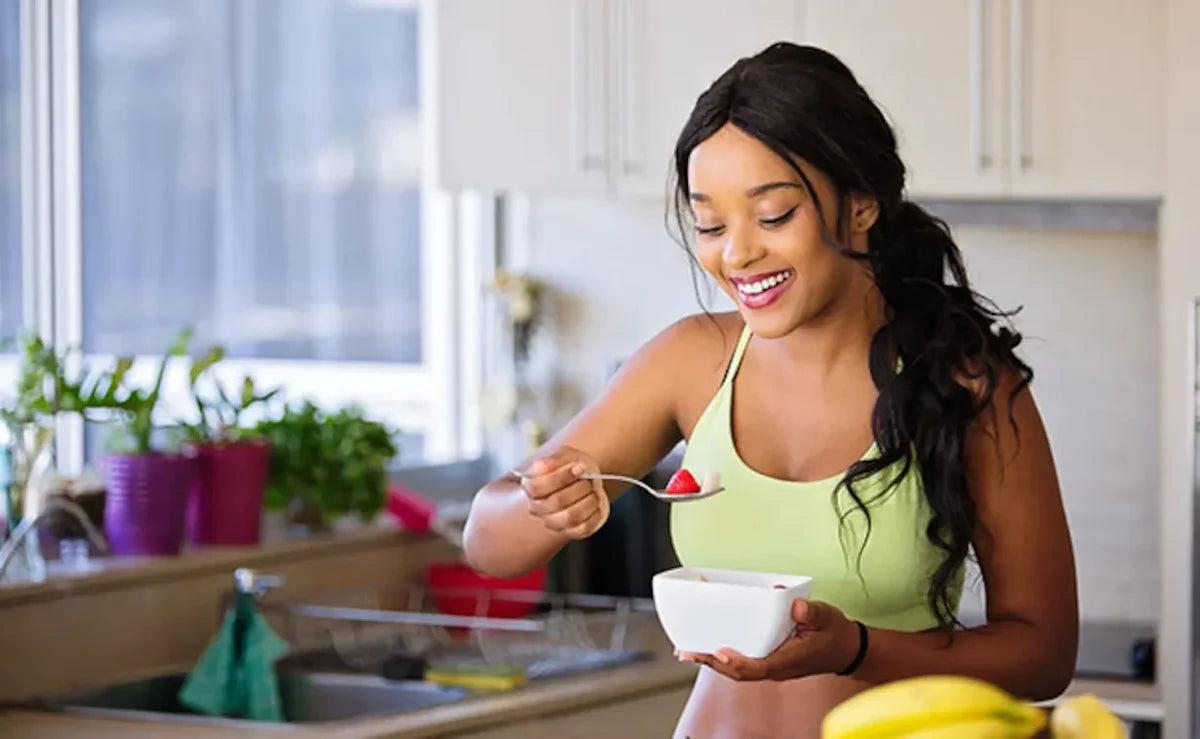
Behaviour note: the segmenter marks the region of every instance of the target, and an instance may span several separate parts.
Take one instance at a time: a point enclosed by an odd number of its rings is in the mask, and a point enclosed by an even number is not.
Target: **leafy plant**
[[[397,454],[391,430],[382,423],[367,418],[360,408],[351,405],[329,414],[308,401],[299,405],[286,407],[279,418],[259,422],[253,431],[271,442],[271,466],[266,497],[266,507],[281,510],[297,499],[314,505],[327,515],[355,513],[367,521],[383,508],[386,498],[388,467]]]
[[[260,393],[252,377],[243,376],[238,392],[234,394],[228,392],[219,380],[213,379],[215,398],[205,398],[199,391],[200,382],[216,364],[223,360],[225,353],[223,347],[212,347],[205,355],[193,359],[189,369],[189,389],[198,414],[198,422],[182,424],[190,441],[197,443],[216,441],[229,441],[237,438],[242,430],[242,418],[245,412],[255,406],[269,402],[280,392],[279,388]]]
[[[71,371],[72,360],[81,353],[79,347],[68,347],[60,352],[50,345],[36,332],[26,331],[19,337],[20,351],[20,368],[15,399],[0,410],[0,417],[13,429],[36,423],[49,423],[55,415],[65,412],[76,412],[87,417],[88,411],[111,410],[122,407],[125,401],[121,391],[125,377],[134,362],[131,358],[120,358],[112,368],[91,372],[80,360],[78,369]]]
[[[192,330],[186,327],[176,335],[161,358],[153,385],[149,388],[127,388],[113,406],[123,419],[117,428],[118,434],[112,445],[113,450],[136,455],[145,455],[153,452],[152,437],[154,429],[153,415],[159,404],[161,387],[170,358],[185,356],[192,336]],[[132,358],[118,360],[118,367],[132,363]]]
[[[31,485],[36,485],[33,479],[49,469],[54,436],[54,419],[60,413],[75,412],[89,419],[91,412],[116,409],[123,401],[122,383],[132,364],[132,360],[120,360],[111,368],[91,373],[84,364],[78,346],[60,350],[49,344],[34,330],[21,332],[17,339],[3,342],[5,348],[17,348],[19,352],[19,370],[15,395],[0,407],[0,420],[9,430],[11,477],[5,503],[9,524],[14,526],[21,517]]]

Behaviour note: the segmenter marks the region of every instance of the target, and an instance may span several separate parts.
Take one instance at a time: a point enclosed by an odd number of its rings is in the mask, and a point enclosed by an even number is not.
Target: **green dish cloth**
[[[220,629],[201,657],[179,693],[179,701],[197,711],[210,715],[280,722],[284,719],[274,662],[289,651],[287,643],[272,630],[255,607],[253,596],[239,593],[234,607],[227,612]]]

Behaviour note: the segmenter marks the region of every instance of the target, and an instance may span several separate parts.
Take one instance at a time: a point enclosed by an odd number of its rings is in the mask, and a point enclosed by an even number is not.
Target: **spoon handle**
[[[604,481],[611,480],[624,482],[638,487],[654,497],[663,500],[675,502],[683,502],[702,499],[723,491],[725,487],[719,487],[713,490],[694,493],[673,494],[658,490],[650,486],[641,480],[626,476],[610,474],[582,474],[579,479]],[[523,480],[528,476],[518,470],[513,469],[508,472],[519,479]]]

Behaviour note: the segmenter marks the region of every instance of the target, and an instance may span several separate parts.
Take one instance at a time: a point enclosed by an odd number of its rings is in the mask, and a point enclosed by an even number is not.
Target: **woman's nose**
[[[725,242],[722,253],[724,263],[729,270],[739,270],[758,260],[762,255],[762,248],[753,237],[752,233],[746,228],[727,228]]]

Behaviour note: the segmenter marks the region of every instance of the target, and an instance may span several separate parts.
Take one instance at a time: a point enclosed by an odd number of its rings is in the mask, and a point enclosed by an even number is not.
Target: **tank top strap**
[[[742,331],[726,371],[722,386],[731,384],[736,375],[739,368],[748,344],[752,336],[751,328],[747,324]]]

